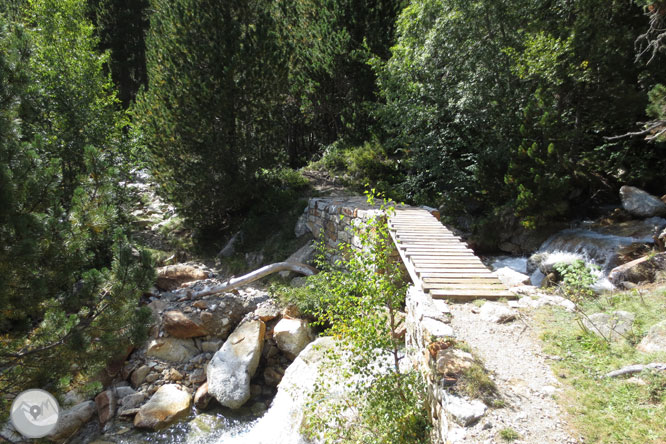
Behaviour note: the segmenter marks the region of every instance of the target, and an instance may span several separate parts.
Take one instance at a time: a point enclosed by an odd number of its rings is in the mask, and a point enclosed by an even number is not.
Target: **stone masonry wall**
[[[352,227],[367,219],[380,214],[379,206],[370,206],[364,197],[354,196],[352,197],[328,198],[316,198],[310,199],[308,206],[305,210],[306,222],[308,228],[317,239],[321,234],[327,246],[333,248],[337,247],[340,242],[346,242],[358,247],[358,241],[352,234]]]
[[[437,372],[437,344],[446,342],[446,340],[454,338],[454,331],[449,324],[451,315],[447,303],[442,300],[435,300],[418,288],[413,286],[408,289],[406,300],[406,346],[412,362],[424,375],[426,380],[431,419],[433,426],[431,439],[433,444],[441,444],[449,442],[448,438],[453,421],[449,418],[447,406],[449,402],[443,376]]]
[[[449,397],[443,382],[443,376],[436,371],[437,351],[430,351],[438,343],[454,337],[454,332],[450,325],[450,313],[447,303],[441,300],[435,300],[418,288],[411,286],[407,292],[406,305],[406,344],[411,359],[426,377],[433,430],[432,443],[437,444],[445,444],[454,425],[448,412]],[[347,242],[356,247],[360,247],[358,240],[353,235],[352,228],[363,221],[381,213],[379,207],[369,205],[364,197],[332,197],[311,199],[303,215],[308,229],[317,237],[321,236],[328,247],[334,248],[341,242]],[[426,208],[438,218],[439,214],[434,209]],[[399,257],[396,248],[395,255],[398,261]]]

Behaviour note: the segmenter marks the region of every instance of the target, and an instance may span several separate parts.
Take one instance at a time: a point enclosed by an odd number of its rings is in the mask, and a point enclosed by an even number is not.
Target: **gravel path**
[[[506,404],[504,408],[491,409],[473,426],[460,430],[456,443],[506,443],[498,434],[502,429],[510,428],[519,433],[520,437],[512,443],[544,444],[581,443],[569,430],[562,411],[553,398],[561,391],[560,385],[546,361],[547,356],[542,353],[539,340],[530,325],[530,309],[524,310],[517,320],[503,324],[483,320],[478,307],[470,303],[463,304],[451,304],[452,319],[451,324],[458,338],[467,342],[473,350],[483,361]]]

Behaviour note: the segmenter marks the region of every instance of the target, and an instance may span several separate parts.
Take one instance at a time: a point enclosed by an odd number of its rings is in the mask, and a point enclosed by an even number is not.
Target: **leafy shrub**
[[[561,275],[562,279],[559,289],[563,296],[571,300],[577,304],[581,299],[594,297],[595,293],[591,287],[596,281],[594,274],[594,270],[593,266],[589,266],[582,260],[577,260],[571,263],[560,263],[554,265],[555,270]]]

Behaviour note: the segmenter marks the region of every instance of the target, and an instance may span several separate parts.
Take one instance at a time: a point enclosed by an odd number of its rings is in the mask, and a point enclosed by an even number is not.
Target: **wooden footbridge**
[[[492,299],[517,297],[509,292],[494,274],[490,272],[480,260],[462,241],[445,227],[427,210],[419,208],[399,208],[389,219],[389,229],[401,257],[415,285],[436,299],[470,300],[479,298]]]

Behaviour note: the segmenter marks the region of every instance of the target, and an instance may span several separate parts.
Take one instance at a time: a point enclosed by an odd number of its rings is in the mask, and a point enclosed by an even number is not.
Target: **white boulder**
[[[256,371],[262,352],[266,327],[263,321],[259,320],[242,323],[227,339],[222,347],[217,351],[208,365],[207,370],[208,391],[223,405],[233,409],[241,407],[250,397],[250,380]]]

